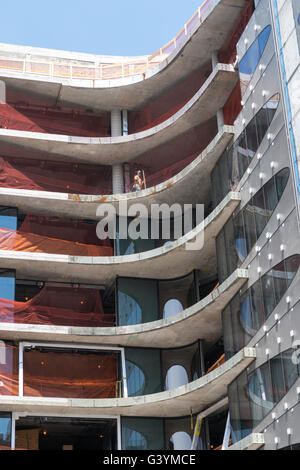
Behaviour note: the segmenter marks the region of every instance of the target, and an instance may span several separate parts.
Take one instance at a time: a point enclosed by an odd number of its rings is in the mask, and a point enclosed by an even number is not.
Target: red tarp
[[[96,289],[65,287],[49,286],[45,286],[37,295],[27,302],[18,302],[4,299],[0,299],[0,322],[31,324],[92,327],[109,327],[114,326],[114,315],[105,314],[103,310],[102,301],[99,291]]]

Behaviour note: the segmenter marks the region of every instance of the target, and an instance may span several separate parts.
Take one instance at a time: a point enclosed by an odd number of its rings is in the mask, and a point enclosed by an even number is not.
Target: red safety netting
[[[0,104],[0,127],[8,129],[12,129],[26,131],[47,133],[62,134],[74,136],[98,137],[103,136],[109,136],[110,132],[110,115],[108,112],[97,115],[91,112],[85,112],[78,110],[61,109],[57,107],[41,106],[27,103],[23,105],[16,103],[11,104]]]
[[[0,250],[20,251],[27,252],[70,255],[75,256],[112,256],[113,252],[112,248],[108,246],[101,246],[82,244],[84,243],[73,242],[42,236],[31,233],[26,233],[0,228]]]
[[[104,240],[100,240],[97,236],[96,232],[97,222],[85,222],[80,220],[76,220],[54,217],[39,216],[30,214],[25,216],[25,217],[19,228],[19,232],[26,233],[31,233],[45,237],[58,238],[62,240],[73,242],[77,242],[82,244],[111,247],[111,243],[109,239]]]
[[[230,97],[226,103],[223,109],[224,121],[225,124],[229,125],[233,125],[236,119],[242,108],[241,101],[242,100],[241,93],[240,83],[238,82]]]
[[[0,104],[0,127],[2,128],[19,130],[35,132],[46,132],[31,120],[16,110],[11,106],[7,104]]]
[[[117,355],[114,353],[93,353],[85,354],[78,352],[56,352],[52,350],[45,352],[34,350],[24,351],[23,365],[24,381],[24,396],[41,397],[84,398],[116,398],[116,383],[118,379],[118,372]],[[0,395],[13,395],[17,396],[19,391],[18,370],[18,348],[6,345],[6,364],[0,364]]]
[[[236,46],[252,15],[254,11],[254,0],[249,0],[251,1],[246,2],[244,7],[241,13],[235,22],[231,30],[218,54],[219,61],[223,63],[234,63],[236,56]]]
[[[55,162],[51,161],[26,158],[10,158],[0,157],[0,186],[7,188],[15,188],[33,190],[39,190],[79,194],[110,194],[112,186],[111,167],[105,166],[83,164],[63,162]]]
[[[64,326],[97,327],[109,327],[114,326],[115,315],[105,314],[103,310],[101,295],[97,289],[65,287],[49,286],[45,286],[39,293],[30,300],[26,302],[17,302],[12,300],[0,299],[0,322],[30,324],[36,324]]]
[[[181,82],[154,99],[149,103],[139,110],[129,112],[129,130],[131,134],[145,130],[155,126],[163,122],[172,116],[190,100],[201,87],[211,72],[211,63],[209,62]]]

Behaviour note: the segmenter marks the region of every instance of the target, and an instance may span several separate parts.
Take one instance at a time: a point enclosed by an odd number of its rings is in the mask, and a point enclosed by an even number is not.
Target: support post
[[[223,109],[220,109],[219,111],[218,109],[217,116],[218,131],[219,133],[222,129],[224,125],[224,118]]]
[[[6,86],[5,82],[1,80],[0,83],[0,104],[6,104]]]
[[[122,164],[116,164],[112,166],[112,188],[113,194],[118,194],[124,192],[124,181],[123,168]],[[117,109],[111,111],[111,137],[117,137],[122,135],[122,117],[121,110]]]
[[[213,51],[211,58],[212,64],[212,69],[215,70],[213,69],[217,66],[218,62],[218,51]]]

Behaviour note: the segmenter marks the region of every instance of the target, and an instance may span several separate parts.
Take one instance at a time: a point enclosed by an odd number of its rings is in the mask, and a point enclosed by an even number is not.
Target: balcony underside
[[[44,96],[51,105],[78,105],[97,110],[109,110],[115,107],[126,109],[136,109],[140,107],[173,86],[199,68],[210,59],[213,52],[220,49],[233,27],[242,10],[248,0],[218,0],[212,11],[204,14],[203,23],[198,22],[191,32],[175,51],[164,60],[154,69],[126,78],[111,80],[97,80],[58,78],[29,73],[10,70],[0,69],[0,76],[11,89],[19,90],[35,96],[37,95]],[[45,52],[41,49],[16,46],[3,44],[0,49],[7,57],[18,58],[30,54],[33,61],[35,57],[47,59],[55,58],[59,51],[49,51]],[[86,55],[85,61],[95,61],[95,56]],[[97,61],[102,61],[100,56]]]
[[[58,255],[17,251],[0,250],[0,260],[2,268],[15,269],[17,278],[26,279],[33,279],[76,282],[95,283],[108,285],[115,280],[116,276],[122,276],[161,279],[173,279],[187,274],[196,269],[202,270],[203,278],[216,273],[216,257],[215,238],[234,211],[240,203],[240,193],[230,192],[211,214],[193,230],[177,240],[159,248],[141,253],[121,256],[105,257]],[[187,243],[198,242],[197,249],[187,249]]]
[[[26,412],[35,413],[38,417],[39,413],[59,413],[59,415],[67,415],[71,413],[87,416],[107,415],[116,416],[170,417],[188,416],[191,412],[198,413],[213,405],[227,395],[227,386],[247,367],[255,360],[256,352],[255,348],[245,348],[218,368],[199,379],[188,384],[175,389],[154,394],[136,397],[113,399],[73,399],[55,398],[0,396],[0,410],[19,412]]]
[[[219,110],[223,107],[237,83],[238,75],[230,65],[218,64],[200,89],[189,102],[185,105],[174,115],[162,123],[148,130],[126,136],[97,138],[79,137],[5,129],[0,129],[0,152],[1,150],[1,142],[9,143],[30,149],[44,152],[43,158],[61,161],[79,161],[87,163],[94,163],[109,165],[131,161],[140,155],[170,141],[189,130],[215,116]]]
[[[0,335],[2,339],[13,340],[39,340],[59,342],[86,343],[119,346],[167,348],[184,346],[193,343],[200,338],[209,341],[214,341],[219,339],[222,333],[222,323],[221,312],[232,298],[248,280],[247,270],[238,269],[218,288],[202,300],[184,311],[169,318],[143,324],[119,327],[95,328],[55,326],[8,323],[0,323]]]
[[[17,206],[23,213],[34,213],[74,218],[95,218],[97,206],[101,203],[109,203],[118,209],[119,201],[127,201],[128,207],[136,203],[143,203],[148,209],[153,204],[159,204],[166,203],[170,205],[174,203],[185,204],[194,204],[196,200],[207,205],[210,198],[210,174],[220,156],[228,145],[234,134],[234,128],[230,126],[224,126],[221,132],[219,132],[206,149],[191,163],[178,174],[162,183],[144,190],[133,193],[126,193],[119,195],[86,195],[39,191],[10,188],[0,188],[0,205],[7,206]]]

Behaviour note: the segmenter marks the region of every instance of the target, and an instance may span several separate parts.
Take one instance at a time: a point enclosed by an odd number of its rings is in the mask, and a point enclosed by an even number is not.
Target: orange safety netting
[[[37,125],[31,120],[16,110],[11,106],[7,104],[0,104],[0,128],[19,130],[35,132],[46,132],[42,128]]]
[[[65,287],[49,286],[45,286],[39,293],[30,300],[26,302],[17,302],[12,300],[0,299],[0,322],[30,324],[40,324],[47,325],[91,327],[107,327],[114,326],[114,315],[110,314],[105,314],[103,310],[101,295],[97,289]]]
[[[110,128],[110,117],[108,112],[103,115],[94,115],[91,113],[84,113],[78,110],[61,110],[60,108],[31,105],[15,105],[15,108],[9,104],[0,104],[0,127],[10,129],[25,131],[46,133],[63,134],[77,136],[89,137],[108,136]]]
[[[0,228],[0,250],[5,250],[29,252],[55,254],[62,254],[76,256],[111,256],[113,253],[113,249],[108,246],[101,246],[82,244],[84,243],[73,242],[42,236],[31,233],[24,233],[8,229]]]
[[[111,167],[107,166],[83,164],[79,163],[58,162],[26,158],[8,158],[0,157],[0,187],[34,190],[53,191],[58,192],[80,194],[110,194],[112,186]]]
[[[23,233],[33,233],[37,235],[54,238],[58,238],[66,241],[77,242],[90,245],[95,245],[111,247],[110,239],[101,240],[97,237],[96,230],[97,222],[92,222],[90,223],[79,220],[73,220],[64,218],[40,216],[30,214],[26,215],[24,220],[18,230]]]
[[[24,351],[23,365],[24,383],[24,396],[39,397],[84,398],[116,398],[116,384],[118,380],[118,372],[117,355],[113,353],[94,353],[85,354],[78,352],[56,352],[52,350],[47,352],[42,352],[36,350]],[[19,392],[18,369],[18,348],[10,346],[6,348],[6,364],[0,364],[0,395],[12,395],[17,396]]]

